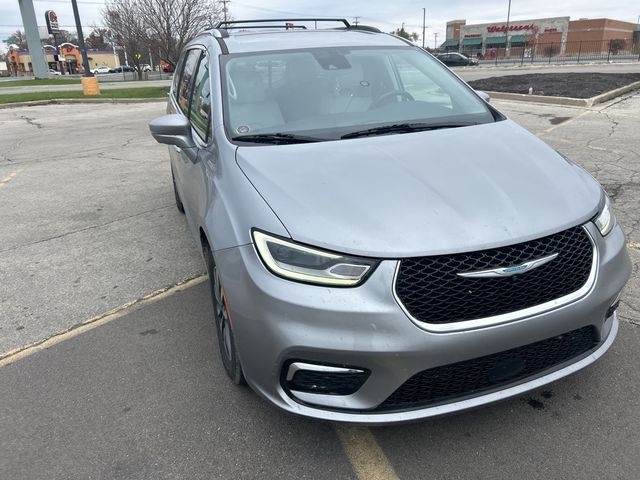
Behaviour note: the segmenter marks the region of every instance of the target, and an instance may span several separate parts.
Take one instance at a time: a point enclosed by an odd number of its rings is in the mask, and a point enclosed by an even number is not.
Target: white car
[[[56,70],[50,69],[49,68],[49,72],[48,72],[50,76],[60,76],[61,74],[61,72]]]
[[[105,66],[101,66],[93,69],[92,71],[94,75],[100,74],[104,74],[109,73],[110,69],[110,67]]]
[[[152,71],[152,69],[150,65],[146,64],[142,64],[141,63],[140,68],[142,72],[147,72]]]

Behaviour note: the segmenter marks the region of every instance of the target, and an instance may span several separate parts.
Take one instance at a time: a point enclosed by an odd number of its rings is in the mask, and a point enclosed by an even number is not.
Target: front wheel
[[[242,385],[246,384],[238,354],[226,297],[221,281],[219,273],[214,261],[212,254],[209,248],[205,246],[203,250],[209,279],[209,283],[214,312],[213,314],[218,341],[219,349],[224,368],[227,374],[236,385]]]

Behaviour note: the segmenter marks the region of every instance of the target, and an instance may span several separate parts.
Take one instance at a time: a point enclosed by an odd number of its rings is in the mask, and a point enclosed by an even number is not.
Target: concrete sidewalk
[[[76,84],[44,85],[39,85],[15,87],[0,87],[0,95],[7,94],[13,94],[39,92],[60,91],[81,91],[83,86],[80,83]],[[104,81],[99,79],[99,87],[106,90],[115,89],[134,88],[161,87],[170,86],[172,81],[170,79],[162,80],[136,81]]]

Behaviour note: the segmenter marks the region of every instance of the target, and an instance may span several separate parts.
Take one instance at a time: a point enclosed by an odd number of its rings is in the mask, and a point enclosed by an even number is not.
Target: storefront
[[[508,26],[505,22],[501,23],[495,22],[482,24],[466,25],[466,20],[455,20],[447,23],[447,45],[453,45],[459,41],[459,51],[476,56],[478,54],[484,55],[501,49],[522,48],[531,43],[557,42],[561,44],[566,41],[569,30],[569,17],[554,17],[510,22]],[[458,38],[454,38],[457,33]]]
[[[632,23],[609,19],[586,19],[572,20],[567,16],[514,21],[501,22],[467,25],[465,20],[453,20],[447,23],[446,39],[439,49],[449,51],[460,51],[469,55],[490,58],[498,56],[559,55],[573,55],[585,51],[603,51],[632,50],[640,40],[633,36],[638,25]]]

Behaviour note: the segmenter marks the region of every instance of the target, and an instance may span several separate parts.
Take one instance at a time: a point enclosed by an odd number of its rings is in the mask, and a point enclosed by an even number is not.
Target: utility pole
[[[508,10],[506,26],[505,37],[505,56],[507,56],[508,52],[508,47],[507,49],[508,43],[508,38],[509,26],[510,14],[511,0],[508,0]],[[497,59],[497,54],[496,57]]]
[[[425,25],[426,17],[426,10],[427,9],[423,8],[423,14],[422,33],[422,48],[425,49],[425,35],[426,23]]]
[[[74,16],[77,31],[78,41],[80,48],[82,56],[84,73],[83,74],[84,77],[93,77],[93,74],[90,70],[86,49],[80,18],[77,4],[76,0],[71,0]]]
[[[438,33],[436,33],[438,32],[434,33],[434,49],[437,49],[437,41]]]
[[[352,18],[354,18],[354,24],[357,28],[358,25],[360,16],[356,16]]]
[[[221,1],[223,5],[223,9],[224,21],[227,22],[227,3],[231,3],[230,0],[221,0]]]

